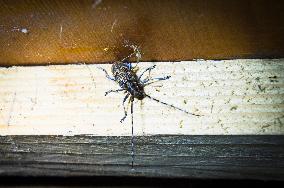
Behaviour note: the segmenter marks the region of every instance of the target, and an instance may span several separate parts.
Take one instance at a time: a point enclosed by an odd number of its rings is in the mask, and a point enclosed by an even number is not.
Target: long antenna
[[[133,118],[133,102],[134,100],[132,96],[131,101],[131,117],[132,129],[131,144],[131,153],[132,161],[131,166],[133,171],[134,169],[134,156],[135,158],[134,154],[135,156],[134,151],[134,133]]]
[[[161,103],[165,105],[175,109],[183,112],[190,115],[196,116],[200,117],[198,116],[202,116],[202,115],[191,113],[187,111],[175,106],[171,104],[165,103],[167,102],[160,101],[160,100],[150,96],[146,94],[146,97],[150,98],[150,99],[155,101],[159,103]]]

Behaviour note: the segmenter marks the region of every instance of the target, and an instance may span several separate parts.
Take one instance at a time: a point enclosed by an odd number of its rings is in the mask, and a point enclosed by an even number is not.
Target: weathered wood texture
[[[130,49],[125,46],[125,41],[140,46],[143,53],[143,61],[175,61],[195,59],[206,59],[259,58],[271,57],[275,58],[284,57],[284,1],[252,0],[195,0],[191,1],[185,0],[166,1],[162,0],[112,0],[62,0],[58,1],[48,0],[8,0],[0,0],[0,65],[14,65],[25,64],[32,65],[36,64],[90,62],[107,62],[121,59],[130,54]]]
[[[135,142],[135,170],[131,170],[130,141],[130,137],[105,137],[83,136],[73,136],[69,137],[61,136],[2,136],[0,139],[0,176],[5,176],[9,175],[18,176],[85,176],[102,175],[125,176],[164,177],[210,178],[250,179],[275,180],[284,180],[284,136],[162,136],[136,137]]]
[[[145,88],[146,92],[152,96],[192,112],[205,115],[201,117],[190,116],[145,98],[142,103],[135,101],[134,108],[134,126],[136,135],[169,134],[197,135],[208,134],[284,134],[284,66],[283,59],[276,60],[237,60],[215,61],[201,61],[166,63],[148,63],[139,64],[140,73],[147,67],[154,64],[158,66],[150,73],[154,78],[169,75],[173,76],[168,80],[156,83]],[[127,118],[121,125],[120,120],[124,114],[122,104],[124,93],[115,93],[104,96],[106,91],[119,88],[116,83],[106,78],[103,71],[99,70],[97,66],[101,66],[110,71],[110,65],[57,65],[53,66],[21,67],[0,68],[0,135],[34,134],[39,135],[53,134],[58,135],[91,134],[103,136],[126,136],[131,134],[131,118]]]

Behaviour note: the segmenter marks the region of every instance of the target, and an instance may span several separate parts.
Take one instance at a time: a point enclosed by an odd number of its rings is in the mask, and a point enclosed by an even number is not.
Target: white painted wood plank
[[[284,59],[272,60],[254,60],[197,61],[168,63],[162,62],[153,63],[149,62],[139,64],[140,71],[151,65],[156,64],[157,68],[150,73],[154,77],[172,75],[170,80],[159,82],[145,88],[146,92],[152,96],[192,112],[205,115],[201,117],[190,116],[150,100],[136,101],[134,107],[134,126],[136,135],[171,134],[197,135],[202,134],[284,134]],[[122,125],[120,120],[123,115],[122,100],[125,94],[121,93],[104,96],[105,91],[118,88],[117,84],[105,78],[104,73],[96,67],[100,66],[110,71],[110,65],[58,65],[54,66],[19,67],[0,68],[0,135],[50,134],[65,135],[85,134],[102,135],[131,135],[130,115]]]

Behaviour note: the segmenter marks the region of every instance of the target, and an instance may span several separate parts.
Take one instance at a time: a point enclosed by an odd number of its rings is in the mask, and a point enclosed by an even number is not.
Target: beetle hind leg
[[[127,109],[125,107],[125,103],[127,99],[130,95],[129,92],[124,98],[122,104],[124,110],[124,114],[123,119],[122,117],[120,121],[121,123],[126,119],[127,115]]]

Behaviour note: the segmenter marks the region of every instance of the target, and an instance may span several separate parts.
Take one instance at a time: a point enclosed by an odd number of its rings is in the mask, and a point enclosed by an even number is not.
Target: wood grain
[[[169,80],[156,83],[145,88],[146,92],[150,95],[194,113],[204,115],[200,117],[190,116],[147,99],[134,102],[134,121],[135,135],[172,134],[192,135],[213,134],[284,134],[284,92],[283,88],[284,82],[284,66],[283,59],[273,60],[237,60],[215,61],[201,61],[166,63],[160,62],[139,64],[139,73],[155,63],[157,67],[150,73],[154,77],[172,75]],[[107,79],[104,74],[98,67],[103,67],[110,71],[110,65],[58,65],[54,66],[18,67],[0,68],[0,106],[0,135],[48,135],[52,134],[61,135],[91,134],[101,136],[127,136],[131,134],[130,112],[125,122],[120,123],[123,114],[122,100],[125,95],[124,93],[115,93],[104,96],[105,92],[112,89],[118,89],[118,85],[114,82]]]
[[[6,1],[0,0],[0,65],[5,66],[17,65],[56,64],[76,63],[80,62],[93,63],[112,62],[126,57],[131,51],[125,44],[134,44],[140,46],[142,53],[142,61],[174,61],[198,59],[216,59],[284,57],[284,1],[246,0],[209,0],[201,1],[195,0],[191,1],[183,0],[172,1],[154,0],[118,0],[114,1],[106,0],[63,0],[59,1],[47,0],[24,0],[20,1],[12,0]]]
[[[135,140],[136,145],[135,170],[131,170],[130,141],[130,137],[105,137],[83,136],[10,136],[0,137],[0,176],[5,176],[9,175],[18,176],[89,176],[99,175],[126,176],[160,177],[214,178],[247,179],[275,180],[283,180],[284,174],[284,136],[164,136],[136,137]]]

